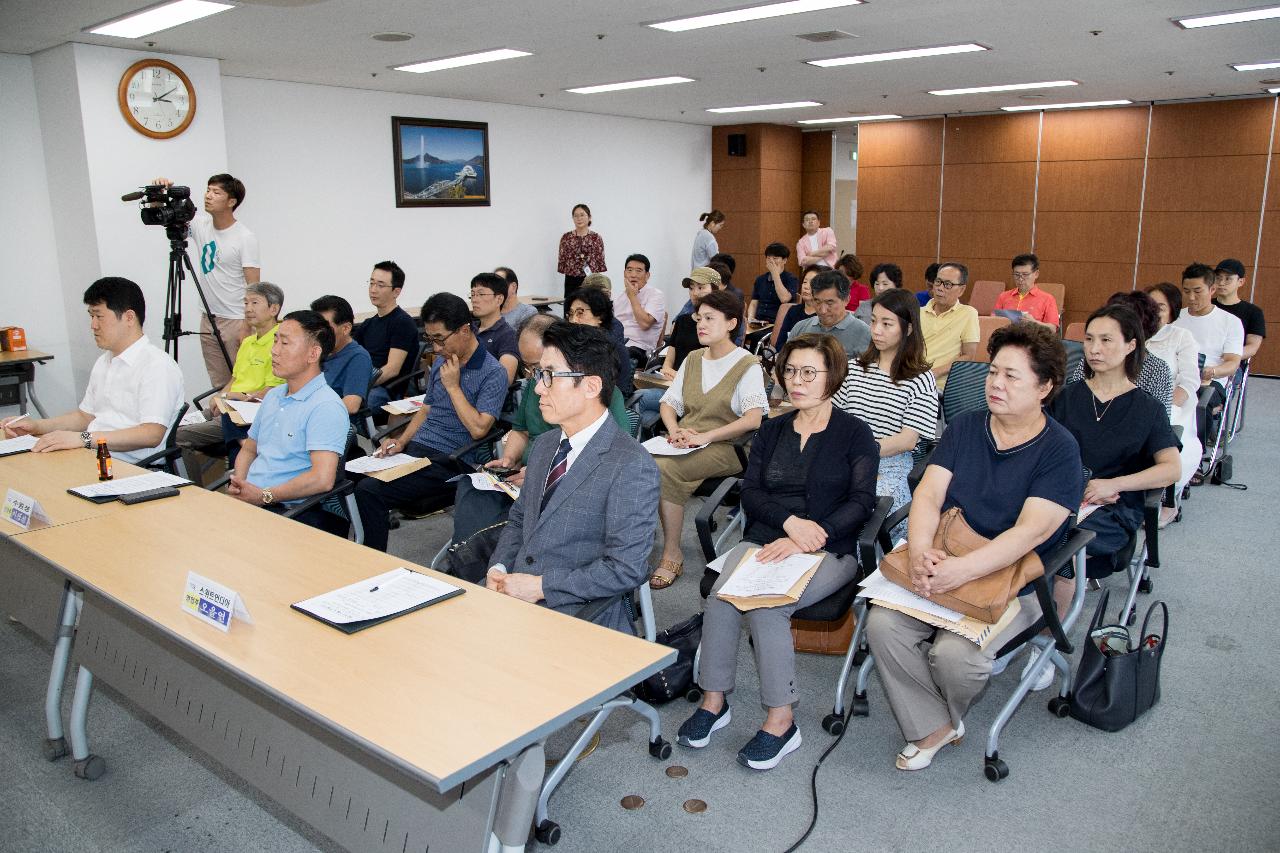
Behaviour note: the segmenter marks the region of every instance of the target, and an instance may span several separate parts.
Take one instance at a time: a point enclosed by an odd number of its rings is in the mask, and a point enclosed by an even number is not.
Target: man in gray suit
[[[659,472],[649,453],[616,425],[606,409],[613,392],[616,361],[613,343],[596,328],[557,321],[544,332],[544,351],[534,375],[540,412],[548,423],[560,426],[541,435],[532,446],[522,490],[494,553],[486,581],[487,588],[573,615],[584,603],[633,590],[648,579],[648,559],[653,545],[659,497]],[[634,634],[632,621],[620,600],[597,617],[597,624]]]

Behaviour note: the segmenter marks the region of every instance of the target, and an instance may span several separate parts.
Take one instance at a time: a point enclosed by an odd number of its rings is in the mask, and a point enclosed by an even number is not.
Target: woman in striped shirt
[[[892,289],[875,298],[872,304],[871,342],[865,352],[849,361],[848,373],[835,397],[835,405],[867,422],[879,444],[880,458],[876,494],[892,498],[894,511],[911,499],[907,477],[913,466],[912,451],[920,440],[931,440],[935,437],[938,411],[938,395],[935,380],[924,354],[924,343],[920,328],[918,303],[913,294],[901,289]]]

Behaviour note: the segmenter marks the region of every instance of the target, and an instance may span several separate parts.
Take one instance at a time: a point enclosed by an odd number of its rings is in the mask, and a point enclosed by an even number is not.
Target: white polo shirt
[[[149,423],[161,424],[167,430],[182,403],[184,386],[181,370],[173,359],[143,336],[117,356],[106,350],[95,362],[79,409],[93,417],[88,427],[89,432],[122,430]],[[113,456],[129,462],[140,460],[163,447],[163,440],[157,446],[129,451],[112,451]]]
[[[1214,367],[1222,362],[1224,354],[1242,355],[1244,340],[1243,326],[1238,318],[1215,305],[1207,314],[1200,316],[1193,316],[1189,309],[1183,308],[1174,324],[1190,331],[1196,340],[1198,351],[1205,356],[1204,367]],[[1225,387],[1226,377],[1219,377],[1212,380]]]

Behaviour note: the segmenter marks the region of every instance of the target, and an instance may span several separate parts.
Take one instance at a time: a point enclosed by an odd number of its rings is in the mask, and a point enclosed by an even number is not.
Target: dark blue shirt
[[[1027,498],[1043,498],[1074,512],[1080,507],[1084,488],[1080,451],[1075,439],[1068,430],[1052,418],[1047,418],[1044,430],[1023,444],[998,451],[990,429],[988,411],[973,411],[959,416],[948,425],[929,461],[952,472],[942,511],[958,506],[974,531],[987,538],[995,538],[1015,525]],[[1070,522],[1067,518],[1056,532],[1035,549],[1042,557],[1060,542]]]
[[[369,353],[374,367],[382,368],[386,363],[390,349],[401,349],[407,353],[400,370],[395,377],[382,377],[385,382],[414,371],[419,347],[418,330],[411,316],[402,308],[398,306],[385,316],[372,316],[353,329],[353,338]]]
[[[755,319],[763,321],[773,321],[781,304],[779,299],[770,274],[766,273],[756,278],[753,289],[752,297],[757,303]],[[788,290],[792,297],[790,301],[794,301],[800,286],[799,280],[788,271],[784,270],[780,276],[784,286]]]
[[[519,365],[520,358],[517,333],[504,318],[500,318],[491,327],[483,331],[479,331],[479,321],[473,321],[471,325],[474,332],[482,347],[496,359],[500,359],[503,355],[510,355],[514,357]]]
[[[372,360],[368,352],[359,344],[353,340],[340,350],[331,354],[323,363],[322,368],[325,381],[340,397],[357,396],[364,402],[368,392],[373,370]]]
[[[425,420],[411,442],[448,455],[474,439],[458,416],[452,401],[439,376],[444,357],[438,357],[432,367],[424,402],[430,409]],[[481,346],[477,346],[471,357],[462,366],[460,372],[460,384],[464,397],[478,412],[498,418],[507,394],[508,384],[506,370]],[[473,454],[468,454],[463,460],[472,461]]]

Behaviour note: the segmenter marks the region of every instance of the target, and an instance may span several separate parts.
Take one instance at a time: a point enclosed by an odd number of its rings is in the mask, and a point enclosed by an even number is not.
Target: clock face
[[[168,138],[178,135],[186,129],[195,113],[195,96],[187,76],[173,64],[158,60],[145,60],[131,67],[122,78],[119,92],[120,108],[126,119],[137,131],[154,138]]]

